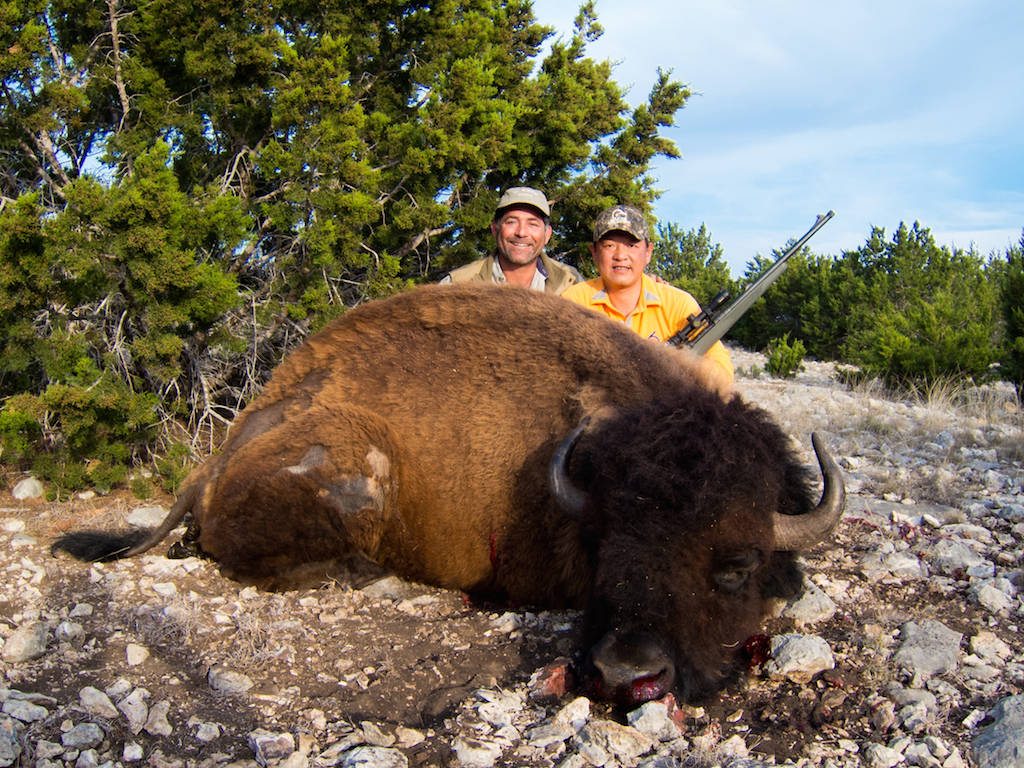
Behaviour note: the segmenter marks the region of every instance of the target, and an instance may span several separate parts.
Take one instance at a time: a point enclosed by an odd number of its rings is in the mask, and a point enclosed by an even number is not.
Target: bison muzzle
[[[813,494],[814,475],[801,463],[789,439],[765,412],[736,396],[711,391],[698,362],[688,353],[654,344],[595,314],[556,297],[495,286],[428,286],[353,309],[302,344],[282,362],[260,396],[238,417],[220,451],[193,472],[161,527],[137,535],[71,532],[53,545],[88,561],[130,556],[155,546],[189,514],[199,548],[232,577],[271,588],[287,584],[288,574],[359,557],[407,578],[526,606],[582,608],[584,614],[584,663],[593,693],[631,705],[674,691],[692,699],[720,687],[745,640],[759,629],[769,597],[795,594],[802,584],[794,553],[828,537],[845,506],[841,475],[819,439],[812,439],[824,482],[820,501]]]

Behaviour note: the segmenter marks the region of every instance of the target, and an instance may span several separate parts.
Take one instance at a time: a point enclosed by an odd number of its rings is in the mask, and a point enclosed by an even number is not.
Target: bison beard
[[[747,637],[756,633],[768,598],[798,591],[801,578],[792,553],[825,538],[838,521],[844,501],[841,477],[818,439],[813,442],[826,485],[816,507],[810,477],[782,431],[757,407],[711,391],[689,354],[653,344],[606,319],[556,297],[495,286],[430,286],[354,309],[309,339],[282,362],[263,392],[237,419],[220,453],[192,472],[165,523],[145,538],[89,532],[70,533],[53,546],[90,561],[130,556],[156,545],[189,513],[200,548],[234,577],[272,588],[291,585],[295,573],[328,575],[341,562],[360,560],[416,580],[525,605],[583,608],[590,691],[630,705],[674,691],[693,699],[718,688]]]

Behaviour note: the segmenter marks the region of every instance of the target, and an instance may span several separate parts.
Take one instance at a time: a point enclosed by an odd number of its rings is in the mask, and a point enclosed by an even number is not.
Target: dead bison
[[[812,477],[768,414],[737,397],[724,399],[703,385],[699,367],[688,354],[653,344],[606,319],[563,300],[512,288],[443,286],[422,288],[351,310],[292,352],[233,426],[221,451],[192,473],[164,525],[148,535],[72,533],[54,545],[87,560],[130,556],[154,546],[190,512],[200,548],[235,578],[269,585],[294,568],[359,555],[411,579],[526,605],[583,608],[589,652],[586,663],[601,694],[630,704],[657,697],[673,688],[690,698],[718,687],[738,647],[758,629],[767,597],[795,592],[800,583],[793,553],[828,536],[842,512],[844,492],[837,466],[816,439],[814,445],[825,483],[820,503],[811,494]]]

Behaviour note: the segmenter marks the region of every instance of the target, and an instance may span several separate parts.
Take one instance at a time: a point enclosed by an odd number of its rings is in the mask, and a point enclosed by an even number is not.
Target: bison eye
[[[712,579],[718,588],[726,592],[737,592],[746,584],[752,573],[760,567],[763,558],[755,550],[726,558],[717,564],[716,568],[712,575]]]

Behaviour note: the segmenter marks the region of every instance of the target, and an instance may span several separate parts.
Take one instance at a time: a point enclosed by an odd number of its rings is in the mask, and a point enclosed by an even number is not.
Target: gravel
[[[938,768],[1024,766],[1024,644],[1018,627],[1024,618],[1024,419],[1013,393],[997,387],[963,394],[959,401],[910,402],[889,398],[876,387],[843,385],[831,364],[811,362],[791,381],[766,378],[760,356],[733,349],[742,394],[772,412],[812,463],[810,431],[823,434],[848,479],[849,506],[834,541],[804,554],[808,583],[802,597],[779,605],[765,627],[763,662],[736,677],[715,700],[683,704],[670,696],[625,713],[573,693],[567,660],[578,645],[578,615],[570,611],[533,612],[518,607],[472,605],[461,595],[388,577],[367,584],[343,580],[309,589],[267,594],[226,579],[206,560],[167,560],[160,549],[128,561],[92,566],[49,555],[48,543],[60,532],[85,526],[153,525],[165,513],[170,499],[133,500],[124,493],[47,502],[34,478],[8,477],[0,508],[0,765],[73,768],[97,766],[285,766],[295,768],[330,766],[607,766],[759,768],[763,766],[934,766]]]

